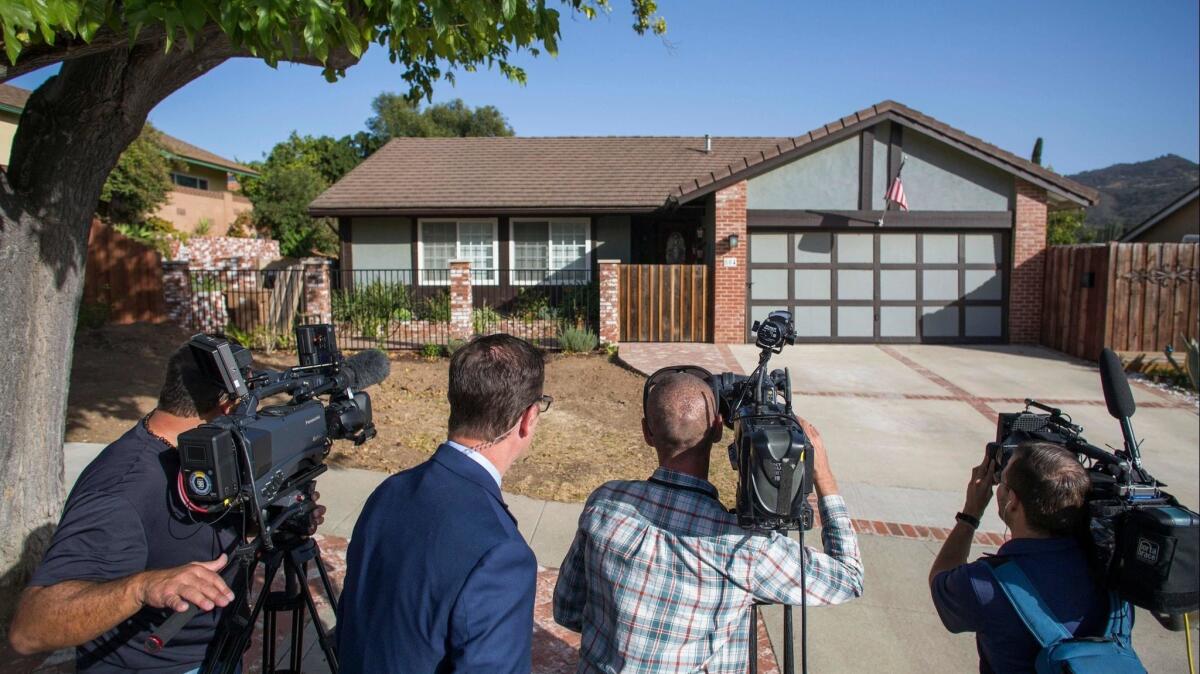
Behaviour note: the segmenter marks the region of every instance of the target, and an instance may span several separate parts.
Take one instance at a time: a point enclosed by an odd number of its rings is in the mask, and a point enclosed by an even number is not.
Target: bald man
[[[601,486],[587,500],[573,544],[563,562],[554,594],[554,620],[582,635],[578,672],[676,672],[743,673],[747,668],[750,607],[756,602],[815,606],[839,604],[862,594],[863,569],[852,525],[816,429],[799,419],[814,446],[814,478],[822,524],[823,552],[808,548],[781,534],[750,533],[738,526],[736,516],[723,509],[715,487],[707,480],[712,446],[721,439],[723,424],[709,385],[691,374],[666,375],[649,393],[642,425],[646,443],[655,449],[660,464],[648,481],[614,481]],[[807,597],[801,591],[801,569],[807,574]]]

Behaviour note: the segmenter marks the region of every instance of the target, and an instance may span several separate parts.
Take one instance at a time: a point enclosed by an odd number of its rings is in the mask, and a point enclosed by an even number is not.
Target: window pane
[[[966,299],[973,300],[1000,300],[1002,296],[1002,276],[999,270],[979,270],[969,269],[964,272]]]
[[[583,270],[587,268],[586,250],[587,238],[587,225],[583,223],[571,223],[551,222],[550,227],[550,268],[556,270],[566,269]]]
[[[958,263],[958,236],[954,234],[924,234],[922,238],[923,244],[923,263],[928,264],[935,263]]]
[[[794,273],[794,293],[796,299],[811,300],[829,300],[831,296],[831,270],[812,270],[796,269]]]
[[[471,263],[472,279],[476,279],[483,283],[495,283],[494,235],[493,226],[491,222],[459,222],[459,256]]]
[[[787,261],[787,234],[755,234],[750,235],[750,261],[757,263],[783,263]]]
[[[911,264],[916,262],[916,234],[881,234],[880,239],[880,262],[887,264]]]
[[[884,269],[880,271],[880,300],[916,300],[915,280],[916,271],[907,269],[899,270]]]
[[[874,295],[873,286],[874,282],[872,270],[838,270],[837,275],[838,286],[837,295],[839,300],[872,300]]]
[[[448,279],[448,273],[449,261],[456,256],[455,232],[456,224],[452,222],[423,222],[421,226],[421,238],[423,257],[421,261],[422,281],[426,283],[445,283]]]
[[[774,299],[787,300],[787,270],[764,270],[756,269],[751,271],[751,299]]]
[[[958,307],[947,307],[927,307],[923,308],[922,327],[922,334],[926,337],[958,337]]]
[[[955,300],[959,298],[958,289],[958,270],[924,270],[922,294],[924,300]]]
[[[513,257],[512,266],[514,270],[513,279],[514,283],[539,283],[544,279],[549,268],[549,222],[512,222],[513,244]]]
[[[873,241],[874,235],[870,234],[837,234],[838,263],[872,263],[874,259]]]
[[[998,337],[1002,335],[1001,316],[1001,307],[966,307],[965,324],[965,336],[984,337]]]
[[[831,311],[829,306],[795,306],[793,312],[796,334],[802,337],[827,337],[831,335]]]
[[[916,337],[916,307],[902,306],[896,307],[888,306],[880,308],[880,337]]]
[[[796,235],[796,246],[794,257],[795,263],[829,263],[831,259],[831,248],[832,242],[831,235],[827,232],[811,232]]]
[[[874,332],[874,311],[872,307],[848,307],[842,306],[837,309],[838,321],[838,337],[872,337]]]
[[[995,234],[966,234],[964,244],[965,262],[970,263],[999,264],[1001,259],[1000,236]]]

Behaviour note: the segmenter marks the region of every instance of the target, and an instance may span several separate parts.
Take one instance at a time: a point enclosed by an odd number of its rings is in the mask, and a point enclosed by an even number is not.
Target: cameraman
[[[660,466],[647,481],[606,483],[590,495],[580,519],[578,532],[562,564],[554,595],[554,618],[559,624],[583,634],[579,672],[652,671],[745,672],[749,657],[749,608],[756,602],[819,605],[836,605],[861,595],[863,571],[855,534],[829,465],[821,438],[811,426],[801,420],[814,448],[814,479],[823,527],[824,553],[804,547],[781,533],[748,533],[720,503],[715,487],[708,481],[711,448],[722,436],[722,420],[709,384],[691,374],[670,374],[650,391],[642,424],[645,441],[656,450]],[[807,598],[801,592],[801,568],[807,575]]]
[[[214,633],[221,610],[235,597],[219,574],[237,540],[236,519],[215,517],[189,511],[177,489],[180,461],[176,446],[177,435],[233,410],[234,404],[202,371],[186,344],[172,354],[156,408],[98,455],[80,476],[72,490],[51,543],[19,601],[8,638],[15,651],[25,654],[76,646],[77,670],[89,672],[186,672],[198,669]],[[144,640],[174,611],[185,611],[192,603],[202,610],[159,653],[149,654],[143,647]],[[313,527],[320,523],[322,507],[313,518]]]
[[[1032,441],[1018,445],[1001,474],[996,493],[998,513],[1013,535],[995,554],[967,564],[974,533],[992,497],[995,467],[989,451],[981,464],[974,468],[967,488],[964,510],[956,516],[957,524],[944,543],[930,570],[929,579],[934,604],[945,627],[953,633],[975,632],[981,672],[1032,672],[1041,647],[1018,615],[986,565],[996,566],[1003,560],[1015,561],[1045,602],[1053,620],[1062,624],[1074,637],[1102,636],[1110,616],[1109,595],[1092,577],[1079,537],[1087,530],[1086,500],[1091,482],[1087,472],[1073,453],[1056,444]],[[1120,621],[1115,635],[1129,644],[1133,620],[1133,609],[1126,603],[1112,615]]]

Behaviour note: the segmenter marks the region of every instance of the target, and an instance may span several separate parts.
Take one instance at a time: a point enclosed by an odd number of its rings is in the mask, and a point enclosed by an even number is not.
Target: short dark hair
[[[196,360],[189,346],[185,343],[174,352],[168,361],[166,376],[158,397],[157,408],[175,416],[189,418],[199,417],[212,411],[225,400],[226,394],[221,385],[205,374]],[[228,339],[223,333],[211,333],[207,336],[219,339]]]
[[[448,395],[451,410],[448,425],[449,433],[477,439],[490,440],[508,431],[517,421],[522,413],[542,395],[544,383],[544,360],[541,351],[526,341],[506,334],[497,334],[477,338],[456,350],[450,361]]]
[[[1075,455],[1061,446],[1049,442],[1030,441],[1019,444],[1015,450],[1004,478],[1006,484],[1016,495],[1023,506],[1029,526],[1042,532],[1057,536],[1072,536],[1078,534],[1086,520],[1086,500],[1090,485],[1090,477]]]

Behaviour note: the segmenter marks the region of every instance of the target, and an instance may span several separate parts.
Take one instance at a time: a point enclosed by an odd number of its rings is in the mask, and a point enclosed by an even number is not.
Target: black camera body
[[[1059,445],[1074,453],[1087,468],[1092,482],[1088,499],[1089,556],[1095,573],[1105,584],[1134,605],[1147,609],[1161,619],[1200,608],[1200,515],[1180,505],[1141,465],[1140,449],[1129,421],[1136,409],[1119,360],[1114,353],[1106,349],[1101,358],[1102,381],[1109,413],[1121,423],[1125,447],[1111,452],[1091,444],[1083,437],[1083,429],[1061,410],[1027,398],[1023,412],[999,414],[996,441],[987,444],[998,477],[1019,444],[1028,441],[1043,441]]]
[[[756,345],[762,350],[758,367],[747,377],[726,373],[711,376],[709,381],[727,426],[734,430],[734,439],[729,448],[730,461],[738,476],[736,509],[739,525],[749,530],[774,531],[794,529],[811,530],[814,515],[807,499],[814,489],[812,445],[792,409],[790,375],[786,370],[776,370],[768,374],[766,366],[771,356],[795,341],[795,331],[790,312],[776,310],[761,322],[755,322],[752,328],[757,334]]]
[[[260,516],[274,506],[289,505],[297,494],[326,469],[324,462],[334,439],[351,439],[358,445],[375,436],[369,394],[355,390],[383,380],[388,374],[388,359],[379,351],[366,351],[345,360],[338,349],[332,325],[303,325],[296,328],[300,365],[282,372],[250,369],[250,351],[224,340],[198,334],[189,342],[194,356],[214,382],[220,382],[228,395],[239,400],[235,411],[180,435],[178,442],[181,460],[181,491],[190,508],[212,513],[232,508],[245,508]],[[282,393],[291,397],[286,403],[259,408],[259,401]],[[328,395],[330,401],[326,405],[317,397]]]

